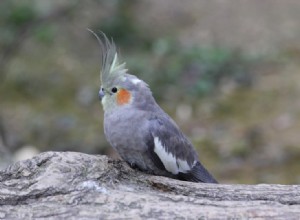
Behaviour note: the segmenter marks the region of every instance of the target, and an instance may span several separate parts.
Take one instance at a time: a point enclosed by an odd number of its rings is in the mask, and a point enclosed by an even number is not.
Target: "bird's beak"
[[[101,101],[105,94],[105,91],[101,88],[99,91],[99,100]]]

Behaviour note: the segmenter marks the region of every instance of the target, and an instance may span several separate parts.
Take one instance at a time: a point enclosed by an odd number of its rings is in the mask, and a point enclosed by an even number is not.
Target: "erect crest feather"
[[[92,30],[88,29],[97,39],[99,44],[100,44],[101,50],[101,56],[102,66],[100,74],[100,78],[102,85],[108,84],[110,82],[114,79],[121,75],[125,74],[127,71],[126,66],[125,68],[126,63],[125,62],[121,63],[119,61],[115,43],[114,44],[113,40],[109,40],[106,35],[102,32],[100,37],[94,32]]]

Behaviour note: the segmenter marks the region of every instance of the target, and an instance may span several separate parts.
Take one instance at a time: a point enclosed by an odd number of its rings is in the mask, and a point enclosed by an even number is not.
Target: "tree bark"
[[[4,170],[0,171],[0,219],[246,219],[250,218],[259,219],[300,219],[300,185],[269,185],[265,184],[253,185],[238,185],[206,184],[185,182],[157,176],[151,176],[129,168],[125,162],[112,160],[105,156],[91,155],[72,152],[47,152],[25,161],[21,161],[10,166]]]

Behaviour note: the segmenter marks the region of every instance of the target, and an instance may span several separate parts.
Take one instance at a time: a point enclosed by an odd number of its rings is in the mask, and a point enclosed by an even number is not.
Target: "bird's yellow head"
[[[99,97],[102,103],[105,112],[109,112],[117,109],[121,107],[125,107],[126,105],[135,104],[142,107],[145,99],[152,100],[152,95],[149,89],[147,84],[133,75],[127,73],[126,64],[119,61],[118,54],[114,42],[109,40],[103,32],[100,37],[92,31],[91,32],[95,35],[101,47],[102,57],[102,67],[100,73],[100,77],[101,85],[99,93]]]

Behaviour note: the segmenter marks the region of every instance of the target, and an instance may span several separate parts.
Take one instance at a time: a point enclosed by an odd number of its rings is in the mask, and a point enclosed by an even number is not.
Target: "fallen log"
[[[203,184],[180,181],[164,177],[148,175],[132,169],[123,161],[116,161],[104,156],[70,152],[45,152],[31,159],[15,163],[0,172],[0,219],[36,219],[40,218],[47,219],[245,219],[249,218],[260,219],[300,219],[300,185],[272,185],[268,184],[248,185]]]

